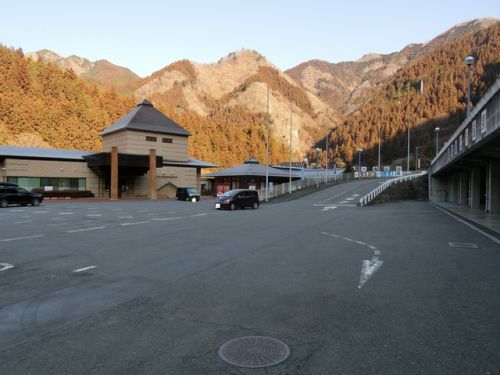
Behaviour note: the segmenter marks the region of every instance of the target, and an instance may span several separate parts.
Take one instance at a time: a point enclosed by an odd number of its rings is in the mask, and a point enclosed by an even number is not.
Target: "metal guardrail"
[[[371,203],[375,198],[392,185],[408,181],[426,175],[427,171],[416,173],[403,176],[388,180],[364,196],[360,198],[359,203],[360,206],[365,206]]]

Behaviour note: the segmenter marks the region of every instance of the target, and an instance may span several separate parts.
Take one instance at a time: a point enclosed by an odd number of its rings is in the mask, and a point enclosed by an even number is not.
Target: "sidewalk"
[[[440,202],[431,202],[434,204],[461,218],[482,228],[490,232],[496,236],[500,236],[500,214],[493,214],[485,213],[483,209],[472,209],[466,206],[461,206],[454,203]]]

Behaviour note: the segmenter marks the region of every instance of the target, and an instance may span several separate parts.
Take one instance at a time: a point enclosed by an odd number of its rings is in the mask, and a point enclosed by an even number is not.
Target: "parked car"
[[[221,196],[216,199],[215,204],[216,209],[225,209],[233,210],[237,208],[241,208],[250,207],[256,210],[259,206],[259,197],[257,191],[253,190],[245,189],[239,189],[235,190],[231,190],[225,193]]]
[[[196,198],[196,202],[200,200],[200,195],[197,189],[190,187],[184,187],[182,188],[178,188],[176,194],[177,199],[180,200],[187,201],[191,201]]]
[[[15,184],[11,183],[0,183],[0,207],[4,208],[11,204],[18,204],[24,206],[30,204],[34,206],[38,206],[43,200],[43,194],[39,193],[31,193]]]

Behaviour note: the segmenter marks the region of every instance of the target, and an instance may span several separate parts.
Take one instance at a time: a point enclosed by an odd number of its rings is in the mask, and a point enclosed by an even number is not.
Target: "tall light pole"
[[[408,141],[407,158],[407,171],[409,174],[410,170],[410,130],[411,122],[408,122]]]
[[[471,66],[474,64],[475,60],[473,56],[467,56],[464,61],[468,68],[467,85],[467,118],[470,114],[470,97],[471,79]]]
[[[439,137],[439,133],[440,129],[441,128],[437,127],[434,129],[435,133],[435,153],[437,157],[438,151]]]
[[[315,150],[317,154],[317,163],[320,167],[320,155],[321,149],[319,147],[315,149]],[[318,181],[319,175],[317,165],[316,167],[316,184],[318,189],[319,185]]]
[[[361,176],[361,154],[363,151],[362,147],[357,149],[358,153],[358,177],[360,180]]]
[[[416,146],[416,150],[415,163],[415,169],[416,171],[420,170],[419,156],[418,155],[419,146]]]
[[[291,194],[292,190],[292,102],[290,102],[290,120],[289,149],[289,194]]]
[[[378,129],[378,167],[377,171],[380,172],[381,164],[381,126],[379,126]]]
[[[269,177],[269,86],[267,86],[267,105],[266,126],[266,191],[265,189],[266,193],[265,199],[267,203],[268,200]]]
[[[329,182],[328,181],[328,150],[329,144],[328,146],[329,140],[329,136],[328,127],[326,127],[325,132],[325,183]],[[327,110],[327,121],[328,119],[328,108]]]

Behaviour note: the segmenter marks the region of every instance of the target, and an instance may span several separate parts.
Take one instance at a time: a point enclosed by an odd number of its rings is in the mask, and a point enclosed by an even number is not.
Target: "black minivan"
[[[259,206],[259,197],[257,191],[253,190],[245,189],[238,189],[234,190],[231,190],[225,193],[221,196],[216,199],[215,204],[215,209],[221,209],[226,208],[230,210],[233,210],[237,208],[241,208],[250,207],[256,210]]]
[[[34,206],[38,206],[43,200],[43,195],[40,193],[31,193],[24,189],[13,183],[8,183],[4,182],[0,184],[0,207],[4,208],[11,204],[18,204],[24,206],[30,204]]]
[[[189,201],[193,201],[194,198],[197,201],[201,200],[200,199],[200,195],[197,189],[190,187],[184,187],[182,188],[178,188],[176,193],[176,197],[178,200]]]

